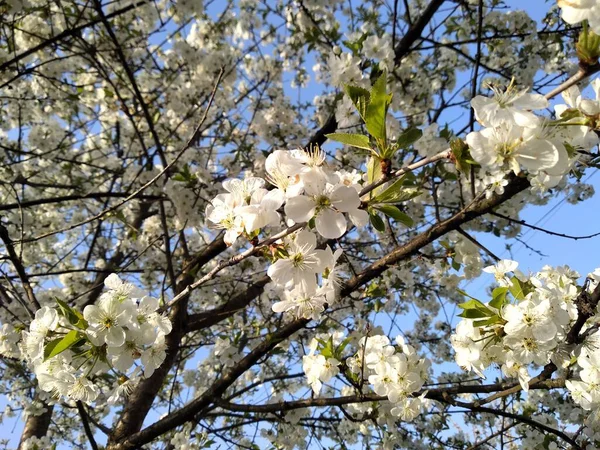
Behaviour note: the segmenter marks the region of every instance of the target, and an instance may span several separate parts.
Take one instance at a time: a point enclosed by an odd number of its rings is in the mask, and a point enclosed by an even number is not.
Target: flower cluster
[[[350,371],[363,379],[367,379],[376,394],[387,397],[392,404],[391,415],[405,421],[413,420],[420,412],[425,403],[424,397],[412,397],[411,395],[422,388],[427,378],[431,362],[425,358],[420,358],[413,347],[407,344],[402,336],[397,336],[394,346],[386,335],[375,335],[361,338],[358,344],[359,352],[347,361]]]
[[[277,150],[268,156],[265,162],[267,178],[273,188],[268,190],[264,179],[256,177],[247,177],[242,180],[230,179],[222,183],[227,193],[217,195],[207,207],[205,216],[215,225],[226,230],[225,241],[229,246],[242,234],[253,242],[265,227],[281,225],[282,219],[279,210],[284,203],[285,220],[288,225],[301,224],[315,229],[324,239],[340,238],[347,230],[346,214],[355,225],[364,226],[368,221],[368,213],[362,209],[359,195],[361,176],[355,172],[337,171],[330,170],[325,163],[325,153],[316,147],[312,151],[297,150],[289,151]],[[273,263],[267,272],[283,298],[272,306],[275,312],[294,311],[298,317],[315,318],[324,310],[324,304],[335,300],[339,282],[337,262],[342,250],[333,251],[328,245],[321,249],[317,249],[317,234],[304,227],[298,232],[289,235],[273,246]]]
[[[217,195],[207,207],[206,215],[209,220],[220,227],[226,229],[225,241],[230,245],[244,232],[250,239],[258,234],[262,228],[280,224],[280,216],[277,210],[285,203],[284,212],[289,223],[307,223],[313,219],[316,230],[326,239],[340,238],[347,231],[347,224],[344,213],[358,226],[366,225],[369,215],[358,207],[361,203],[358,193],[359,185],[344,172],[329,170],[325,162],[325,154],[319,147],[310,151],[298,150],[288,151],[278,149],[267,157],[265,164],[268,181],[276,188],[269,190],[265,189],[266,180],[256,177],[248,177],[242,180],[230,178],[222,183],[227,193]]]
[[[227,193],[223,194],[218,194],[206,208],[206,217],[217,226],[226,230],[224,239],[227,245],[232,245],[238,237],[243,233],[251,234],[266,226],[279,224],[280,217],[276,210],[284,203],[283,191],[279,190],[264,190],[265,180],[255,177],[248,177],[243,180],[235,179],[224,180],[223,186]]]
[[[343,251],[339,249],[334,252],[328,245],[324,250],[317,249],[317,236],[308,230],[304,229],[285,238],[277,252],[277,259],[269,268],[267,273],[272,280],[276,288],[282,292],[283,299],[271,306],[274,312],[294,311],[298,317],[311,318],[317,318],[324,309],[326,304],[334,301],[339,288],[339,282],[337,261]]]
[[[520,272],[509,278],[508,273],[516,270],[517,262],[504,260],[496,265],[486,268],[487,272],[493,273],[500,287],[494,289],[491,302],[485,304],[475,299],[459,305],[463,310],[461,322],[457,325],[456,332],[451,339],[455,352],[456,361],[463,369],[472,371],[483,377],[483,371],[492,364],[500,365],[505,375],[518,378],[524,390],[528,390],[528,383],[531,377],[528,370],[531,365],[543,366],[551,361],[560,367],[570,364],[570,355],[565,351],[564,344],[571,324],[577,317],[576,299],[579,293],[576,282],[580,275],[566,267],[553,268],[546,266],[538,273],[527,277]]]
[[[394,346],[386,335],[373,335],[360,338],[356,344],[358,351],[344,358],[344,352],[351,340],[350,336],[345,339],[343,333],[335,332],[330,334],[320,334],[311,340],[309,354],[303,357],[303,369],[309,383],[315,394],[319,394],[324,384],[344,370],[343,375],[355,384],[368,383],[375,393],[388,398],[391,416],[400,418],[405,421],[413,420],[420,412],[425,403],[424,397],[412,397],[414,393],[421,390],[427,378],[431,363],[428,359],[419,357],[414,348],[406,343],[401,336],[396,337]],[[352,389],[345,389],[345,395],[352,395]]]
[[[158,300],[145,295],[131,284],[123,282],[113,273],[104,281],[108,291],[102,294],[97,305],[87,305],[82,314],[58,299],[58,307],[45,306],[38,310],[27,331],[22,332],[21,351],[23,357],[36,375],[40,388],[54,396],[90,403],[96,400],[100,394],[100,387],[94,380],[110,369],[117,374],[117,384],[109,400],[110,404],[126,395],[140,377],[141,367],[137,366],[127,375],[138,359],[142,361],[144,377],[149,377],[162,363],[166,355],[165,335],[171,332],[171,323],[168,318],[157,311],[159,306]]]
[[[311,387],[317,396],[320,392],[324,383],[329,382],[332,378],[339,374],[340,361],[333,356],[332,348],[339,348],[344,334],[337,332],[330,335],[320,335],[311,340],[309,347],[309,353],[303,357],[302,364],[308,383]],[[323,346],[329,350],[318,349],[320,343],[325,345]]]
[[[559,120],[551,121],[533,113],[532,110],[540,110],[548,107],[548,101],[541,95],[527,93],[527,89],[518,89],[512,82],[505,90],[491,85],[493,97],[476,96],[471,102],[477,120],[484,129],[467,134],[466,138],[472,158],[483,168],[481,175],[502,192],[502,179],[505,174],[511,171],[518,175],[524,169],[527,173],[533,186],[542,190],[549,189],[557,185],[570,170],[578,157],[577,150],[589,150],[598,143],[598,138],[585,123],[585,115],[592,112],[589,103],[597,103],[587,100],[581,101],[577,87],[569,89],[563,96],[568,105],[558,105],[555,110]]]

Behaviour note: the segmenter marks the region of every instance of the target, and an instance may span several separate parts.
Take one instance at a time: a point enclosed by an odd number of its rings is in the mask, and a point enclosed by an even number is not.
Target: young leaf
[[[342,143],[348,145],[360,148],[367,150],[371,150],[370,142],[368,136],[356,134],[336,133],[328,134],[327,133],[326,137],[331,140]]]
[[[468,310],[464,310],[462,313],[458,314],[458,317],[470,319],[481,319],[489,317],[490,315],[485,312],[474,309],[470,309]]]
[[[400,203],[411,199],[417,196],[421,193],[416,187],[406,187],[404,177],[401,177],[379,193],[373,198],[373,202],[382,203]]]
[[[56,297],[55,296],[55,300],[59,306],[60,311],[63,316],[73,325],[77,326],[79,328],[83,329],[87,328],[87,324],[82,314],[78,311],[71,307],[63,301]]]
[[[414,222],[410,216],[399,210],[396,206],[390,205],[377,205],[373,207],[382,212],[386,215],[392,218],[396,221],[401,223],[411,228],[414,224]]]
[[[531,287],[521,281],[514,275],[511,279],[511,286],[509,286],[509,290],[516,300],[523,300],[528,293],[531,292]]]
[[[368,183],[370,184],[375,182],[379,180],[383,177],[383,173],[381,167],[381,160],[377,157],[373,156],[368,159],[367,164],[367,169]]]
[[[79,331],[75,330],[72,330],[63,337],[54,340],[50,342],[45,346],[44,351],[44,361],[55,356],[72,347],[84,338],[79,336]]]
[[[366,110],[365,122],[367,130],[372,136],[385,142],[386,138],[386,120],[387,110],[390,103],[392,95],[386,93],[386,89],[387,73],[384,72],[373,85],[370,94],[370,100]]]
[[[421,138],[423,134],[422,130],[415,127],[411,127],[403,132],[398,138],[396,143],[397,147],[403,149],[408,147],[413,144]]]
[[[370,101],[370,95],[369,91],[363,88],[357,86],[345,85],[344,90],[355,106],[361,117],[363,121],[367,121],[365,119],[367,111],[367,107]]]
[[[492,325],[503,322],[502,321],[502,319],[497,315],[496,315],[487,319],[481,320],[477,320],[473,322],[473,326],[475,327],[479,327]]]
[[[456,138],[450,141],[450,147],[452,154],[457,170],[463,173],[470,171],[470,167],[473,163],[469,148],[467,144],[461,138]]]
[[[371,212],[370,213],[370,221],[374,228],[379,231],[384,233],[385,229],[385,224],[381,218],[377,213]]]
[[[467,318],[470,318],[490,317],[496,314],[484,304],[478,300],[472,299],[468,301],[460,304],[457,306],[464,310],[462,314],[466,313],[471,316]],[[463,315],[459,315],[459,317],[468,317]]]
[[[508,291],[508,287],[498,287],[493,290],[492,295],[493,299],[489,302],[489,306],[499,310],[503,307],[506,302],[506,298]]]
[[[336,359],[340,360],[342,359],[341,357],[343,352],[347,345],[351,342],[352,338],[349,336],[341,342],[339,346],[336,348],[335,355]]]

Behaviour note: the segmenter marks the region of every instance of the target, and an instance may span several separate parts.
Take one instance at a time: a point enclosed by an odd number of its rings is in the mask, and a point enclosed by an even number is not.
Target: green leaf
[[[351,341],[353,339],[349,336],[340,343],[340,344],[337,348],[335,353],[336,355],[336,359],[341,360],[341,357],[344,350]]]
[[[342,143],[348,145],[360,148],[367,150],[371,150],[370,142],[368,136],[356,134],[334,133],[330,134],[327,134],[326,137],[331,140]]]
[[[459,317],[472,318],[479,318],[490,317],[497,314],[490,309],[484,304],[478,300],[472,298],[472,299],[466,302],[459,304],[458,307],[464,310],[463,313],[459,314]]]
[[[367,169],[368,183],[370,184],[380,180],[384,176],[381,167],[381,160],[377,157],[373,156],[368,159],[367,164]]]
[[[404,149],[408,147],[413,144],[421,138],[423,134],[422,130],[415,127],[411,127],[403,132],[398,138],[396,144],[398,148]]]
[[[415,187],[407,187],[405,178],[401,177],[386,188],[385,188],[371,200],[376,203],[400,203],[411,199],[421,194],[420,190]]]
[[[480,320],[476,320],[472,323],[474,327],[479,327],[492,325],[503,322],[502,321],[502,320],[498,315],[494,315],[496,316],[493,316],[488,319]]]
[[[506,298],[509,288],[507,287],[498,287],[493,290],[492,295],[493,299],[489,302],[489,306],[499,310],[503,307],[506,302]]]
[[[370,221],[374,228],[379,231],[382,232],[386,231],[385,230],[385,224],[379,215],[376,213],[371,212],[370,215]]]
[[[463,173],[466,173],[470,171],[470,165],[477,165],[476,161],[472,161],[472,157],[468,145],[461,138],[456,138],[450,141],[450,147],[455,164],[457,170]]]
[[[414,222],[410,216],[399,210],[396,206],[390,205],[377,205],[373,207],[386,215],[392,218],[396,221],[401,223],[411,228],[414,224]]]
[[[367,107],[370,101],[370,95],[369,91],[361,87],[348,85],[344,85],[344,89],[346,93],[353,103],[364,122],[367,111]]]
[[[388,106],[391,102],[392,94],[386,94],[387,73],[385,71],[374,83],[370,93],[370,100],[366,109],[365,122],[367,130],[372,136],[385,142],[386,138],[386,118]]]
[[[511,279],[511,286],[509,286],[510,293],[512,294],[515,299],[520,301],[524,299],[525,297],[530,291],[525,283],[521,282],[515,275]]]
[[[474,310],[464,310],[462,313],[458,314],[458,317],[470,319],[480,319],[489,317],[491,315],[484,312],[477,310],[472,309]]]
[[[72,347],[76,344],[83,339],[77,330],[72,330],[63,337],[54,340],[50,342],[45,346],[44,351],[44,361],[55,356]]]
[[[68,305],[68,304],[56,297],[55,296],[55,300],[59,306],[59,311],[71,324],[76,326],[81,329],[87,329],[87,323],[81,313]]]

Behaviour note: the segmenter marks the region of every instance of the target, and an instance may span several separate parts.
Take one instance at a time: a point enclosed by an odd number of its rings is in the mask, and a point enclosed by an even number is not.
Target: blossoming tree
[[[10,442],[22,449],[79,448],[105,449],[294,448],[483,448],[588,449],[600,447],[600,268],[583,275],[566,266],[546,267],[535,273],[511,260],[501,260],[478,239],[486,231],[511,241],[528,225],[519,217],[525,205],[544,205],[559,195],[579,202],[593,193],[580,179],[598,168],[600,115],[600,0],[557,0],[540,24],[499,0],[364,0],[226,1],[204,0],[75,1],[9,0],[0,5],[0,146],[3,154],[0,169],[0,377],[5,406],[2,422],[16,421],[22,436]],[[461,283],[486,271],[496,278],[485,299],[459,289]]]

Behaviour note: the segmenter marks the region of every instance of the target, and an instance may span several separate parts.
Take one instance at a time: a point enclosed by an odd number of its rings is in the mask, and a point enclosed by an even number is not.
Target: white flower
[[[156,335],[153,329],[152,330],[144,329],[146,330],[131,329],[126,332],[126,336],[124,344],[120,346],[109,346],[107,349],[107,356],[114,368],[122,372],[126,372],[134,363],[136,359],[139,359],[145,346],[155,343]]]
[[[549,300],[543,300],[533,301],[530,293],[528,297],[517,305],[509,304],[504,307],[502,311],[502,316],[507,322],[504,327],[504,331],[510,336],[515,335],[519,336],[530,335],[537,341],[546,342],[553,340],[558,331],[556,325],[550,315],[551,309]]]
[[[344,251],[339,247],[334,253],[328,245],[325,249],[324,259],[323,282],[322,288],[326,295],[327,300],[330,304],[337,298],[341,284],[341,279],[340,274],[341,270],[340,265],[336,263]]]
[[[323,190],[319,189],[319,184],[306,184],[305,189],[307,194],[288,199],[285,208],[286,215],[292,220],[297,223],[307,222],[315,216],[315,225],[318,232],[327,239],[333,239],[341,237],[346,231],[347,227],[346,219],[342,213],[347,212],[355,223],[359,226],[364,226],[368,220],[368,214],[364,211],[358,209],[361,203],[358,193],[354,188],[343,185],[326,184]]]
[[[474,328],[472,320],[464,319],[456,326],[456,333],[451,336],[451,342],[455,352],[455,359],[457,364],[464,370],[469,371],[473,371],[483,378],[485,378],[483,371],[485,368],[481,360],[482,356],[483,347],[487,341],[483,341],[479,328]]]
[[[249,233],[267,226],[279,224],[280,218],[280,214],[276,211],[281,207],[285,200],[284,193],[279,189],[268,191],[264,189],[260,189],[253,194],[251,200],[251,204],[247,206],[241,206],[236,208],[235,212],[241,219],[246,232]]]
[[[600,6],[596,0],[558,0],[558,5],[562,11],[561,17],[562,17],[564,21],[570,24],[575,24],[583,21],[588,20],[593,31],[600,34]]]
[[[137,367],[132,374],[128,377],[124,376],[119,378],[117,384],[106,402],[110,405],[115,405],[119,403],[128,398],[131,393],[141,379],[141,368]]]
[[[36,376],[39,386],[43,391],[50,392],[55,396],[66,395],[70,387],[69,376],[74,370],[69,364],[69,360],[65,355],[66,351],[55,357],[39,363],[34,368],[34,372]]]
[[[316,236],[308,230],[304,229],[291,238],[287,240],[287,257],[279,259],[268,268],[267,274],[276,284],[287,288],[291,288],[295,286],[304,286],[306,291],[310,292],[316,290],[316,274],[322,273],[326,256],[325,250],[316,250]]]
[[[206,208],[205,214],[207,219],[217,225],[218,227],[226,230],[224,240],[227,245],[232,245],[243,230],[242,218],[236,215],[236,207],[243,205],[241,197],[233,194],[218,194]]]
[[[249,203],[252,196],[255,191],[264,187],[265,182],[262,178],[254,177],[248,177],[242,180],[238,179],[226,179],[222,184],[224,189],[240,200],[245,203]]]
[[[99,301],[98,306],[94,305],[89,305],[84,308],[83,313],[85,320],[90,324],[86,331],[90,339],[94,345],[100,346],[106,343],[109,346],[118,347],[124,344],[126,336],[124,328],[131,325],[132,318],[134,317],[134,307],[132,302],[128,300],[122,302],[112,298],[104,298]]]
[[[28,332],[23,332],[22,349],[24,356],[27,360],[36,364],[37,361],[43,359],[44,349],[44,341],[48,332],[56,330],[59,324],[59,315],[55,309],[45,306],[36,311],[34,320],[31,323]]]
[[[272,306],[273,311],[279,313],[294,310],[297,317],[301,317],[309,319],[318,319],[319,315],[323,312],[326,299],[322,289],[315,290],[313,289],[306,289],[305,286],[300,284],[290,291],[286,290],[283,293],[284,300],[274,303]]]
[[[266,158],[265,165],[265,169],[268,175],[267,177],[268,181],[284,193],[286,198],[294,197],[300,194],[304,188],[299,174],[305,169],[302,161],[295,157],[296,153],[291,151],[283,150],[276,150]]]
[[[531,378],[526,366],[519,362],[515,360],[513,352],[509,351],[506,359],[506,363],[502,365],[502,371],[506,377],[517,377],[522,388],[525,392],[529,392],[529,382]]]
[[[66,374],[67,379],[66,381],[71,385],[65,395],[75,401],[81,401],[88,404],[92,403],[98,396],[100,392],[99,387],[85,377],[76,377],[72,373]]]
[[[518,266],[518,262],[510,260],[501,260],[495,265],[486,267],[482,270],[487,273],[493,274],[497,282],[502,286],[510,286],[511,282],[505,274],[509,272],[514,272]]]
[[[569,390],[574,401],[578,404],[584,409],[589,411],[592,407],[593,401],[588,384],[584,382],[575,380],[565,380],[565,387]]]
[[[121,301],[127,298],[140,298],[144,295],[142,291],[134,285],[130,283],[124,282],[120,279],[118,275],[113,273],[111,274],[105,279],[104,284],[110,291],[101,295],[104,297],[108,296],[112,296],[117,297],[117,299]]]
[[[530,332],[524,332],[522,333],[514,334],[505,336],[503,340],[504,345],[512,350],[514,359],[518,362],[525,365],[533,362],[534,363],[540,365],[546,364],[549,360],[549,352],[554,348],[555,344],[551,341],[543,342],[539,340]]]
[[[477,96],[471,100],[471,105],[475,113],[475,117],[483,126],[490,127],[496,127],[506,124],[513,124],[522,127],[534,128],[538,126],[539,118],[528,110],[541,109],[548,107],[548,102],[541,94],[527,94],[528,89],[518,90],[512,83],[503,91],[495,87],[491,87],[494,94],[492,98],[481,96]]]
[[[308,383],[312,388],[315,394],[319,394],[323,382],[327,382],[339,373],[339,367],[340,362],[334,358],[326,358],[322,355],[316,355],[311,354],[303,356],[303,369],[307,377]]]
[[[54,331],[57,327],[59,322],[59,318],[58,314],[56,310],[47,306],[45,306],[36,311],[34,320],[31,323],[29,329],[30,333],[34,333],[45,336],[49,331]]]
[[[141,356],[141,360],[144,366],[144,377],[149,378],[154,372],[163,362],[166,357],[166,345],[164,335],[159,335],[156,341],[151,347],[143,352]]]
[[[13,326],[5,322],[0,329],[0,354],[11,358],[15,358],[19,357],[20,353],[19,348],[17,344],[21,338],[21,334],[15,330]]]
[[[157,329],[159,333],[166,335],[170,333],[173,325],[166,314],[160,314],[156,312],[159,307],[159,300],[153,297],[148,296],[144,296],[140,301],[138,305],[136,314],[132,326],[141,329],[143,329],[146,334]]]
[[[502,125],[495,128],[486,128],[477,132],[472,132],[467,135],[466,140],[470,148],[473,159],[485,168],[496,169],[506,166],[516,174],[521,172],[520,166],[534,173],[540,170],[554,167],[560,160],[559,152],[555,145],[550,141],[538,139],[530,139],[525,141],[523,137],[524,129],[513,125]]]

